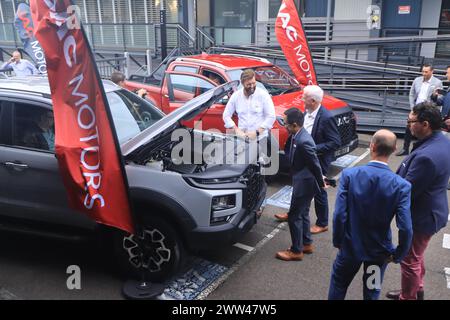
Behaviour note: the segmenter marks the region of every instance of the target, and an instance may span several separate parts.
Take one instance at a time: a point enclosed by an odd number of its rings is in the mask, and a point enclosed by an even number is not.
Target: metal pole
[[[160,35],[161,41],[161,59],[163,60],[166,58],[167,54],[167,38],[166,17],[166,11],[164,7],[164,1],[160,0],[160,27],[161,37]]]
[[[117,25],[117,19],[115,7],[115,0],[112,0],[112,4],[113,18],[114,27],[115,37],[115,42],[117,46],[118,44],[118,33],[116,23]]]
[[[145,17],[145,21],[146,27],[145,25],[146,37],[146,48],[150,47],[149,34],[149,25],[148,9],[147,0],[144,0],[144,7]]]
[[[152,72],[153,71],[152,68],[152,59],[151,50],[146,49],[148,50],[146,50],[147,64],[147,76],[149,76]]]
[[[100,26],[100,33],[101,41],[102,45],[106,44],[104,42],[103,25],[102,17],[101,12],[101,7],[100,2],[101,1],[97,0],[98,15]]]
[[[330,39],[330,34],[331,16],[331,8],[332,0],[328,0],[327,3],[327,12],[326,31],[326,41],[327,45],[325,49],[325,62],[328,62],[328,56],[329,50],[328,43]]]
[[[130,58],[130,54],[128,52],[124,52],[125,61],[124,68],[124,74],[127,80],[129,78],[129,74]]]

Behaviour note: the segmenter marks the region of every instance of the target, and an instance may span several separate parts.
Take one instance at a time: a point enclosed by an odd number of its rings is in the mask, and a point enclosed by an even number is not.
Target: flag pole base
[[[147,300],[154,299],[163,293],[165,288],[164,284],[159,284],[151,283],[143,281],[129,280],[124,285],[123,289],[123,293],[124,297],[128,299],[141,300]]]

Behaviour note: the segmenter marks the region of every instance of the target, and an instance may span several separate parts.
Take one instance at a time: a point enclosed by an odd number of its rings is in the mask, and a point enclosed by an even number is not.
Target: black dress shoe
[[[397,156],[404,156],[409,155],[409,151],[404,149],[400,151],[395,154]]]
[[[399,300],[400,294],[401,294],[401,290],[393,290],[387,292],[386,297],[393,300]],[[419,290],[417,293],[417,300],[424,300],[424,290]]]
[[[389,299],[395,300],[399,300],[400,294],[401,294],[401,290],[391,290],[393,291],[389,291],[386,293],[386,297]]]

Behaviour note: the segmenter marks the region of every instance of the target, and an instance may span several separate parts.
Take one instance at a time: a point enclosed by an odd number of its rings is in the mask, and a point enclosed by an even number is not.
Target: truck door
[[[213,81],[201,75],[189,73],[171,72],[166,73],[165,86],[163,87],[167,89],[165,94],[167,106],[162,108],[165,111],[172,112],[192,99],[218,86]],[[224,128],[222,119],[222,115],[225,107],[224,100],[223,102],[213,105],[205,115],[200,114],[194,119],[184,124],[191,127],[202,118],[201,125],[196,123],[196,128],[204,130],[211,129],[217,129],[223,132]],[[164,90],[163,92],[163,102],[164,100]]]

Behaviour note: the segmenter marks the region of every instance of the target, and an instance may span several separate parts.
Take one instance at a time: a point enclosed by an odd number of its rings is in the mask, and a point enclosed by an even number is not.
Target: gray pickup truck
[[[183,121],[193,118],[232,91],[232,84],[228,83],[198,96],[167,116],[150,103],[108,81],[103,81],[125,163],[125,167],[135,214],[144,226],[142,234],[129,235],[96,223],[84,215],[69,208],[65,189],[60,176],[53,146],[48,139],[36,139],[37,135],[42,134],[41,121],[52,116],[52,102],[47,78],[37,77],[0,79],[0,229],[72,240],[83,239],[95,235],[110,239],[119,264],[130,272],[142,267],[148,270],[148,280],[164,280],[178,271],[187,253],[234,242],[254,225],[266,193],[266,184],[258,166],[249,162],[240,164],[182,163],[173,159],[173,150],[180,142],[173,139],[173,132],[183,127]],[[233,153],[245,152],[247,142],[233,137],[187,129],[193,141],[201,141],[202,148],[226,141],[233,143]],[[146,245],[137,246],[136,236]]]

